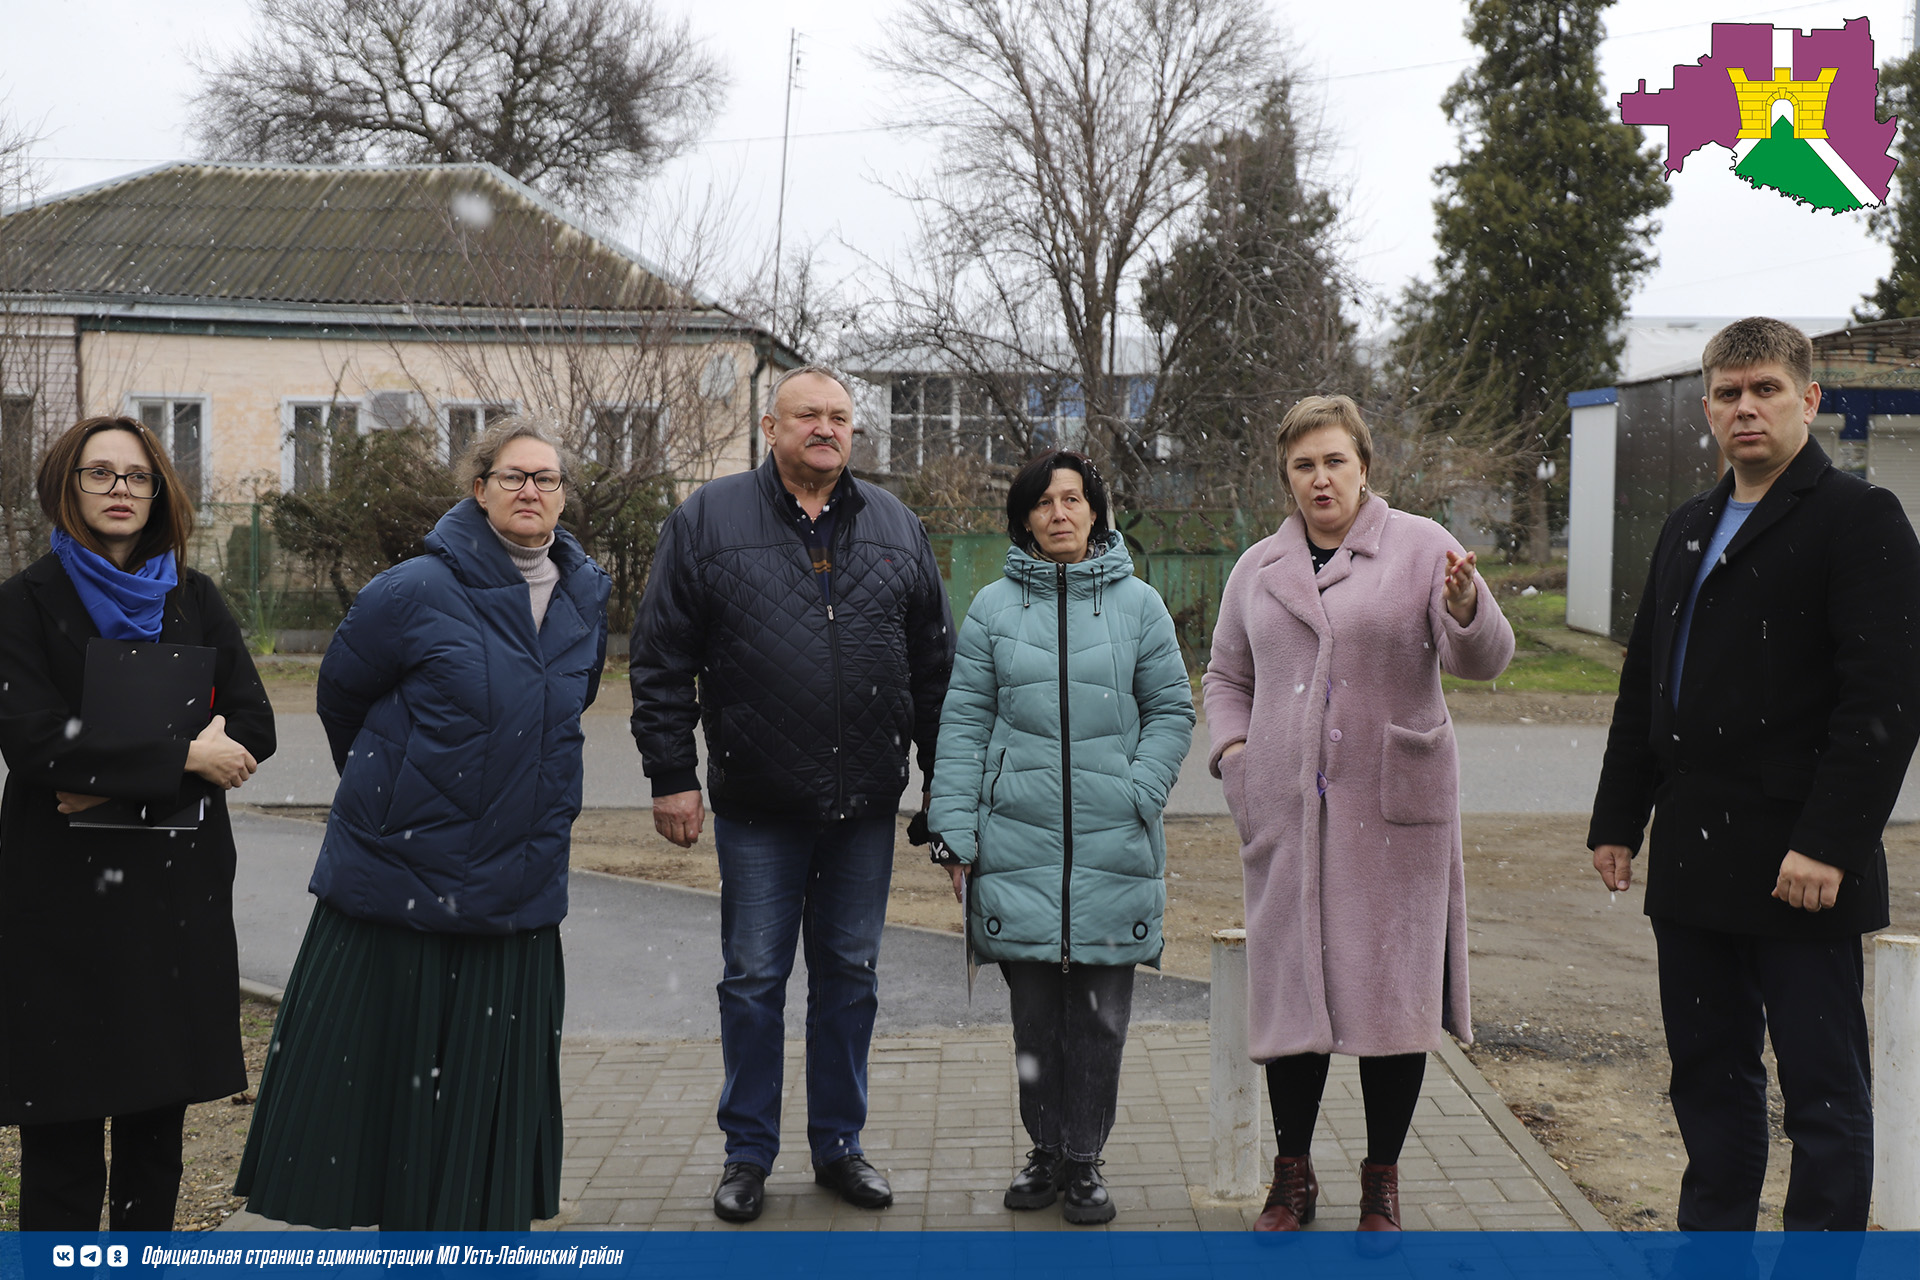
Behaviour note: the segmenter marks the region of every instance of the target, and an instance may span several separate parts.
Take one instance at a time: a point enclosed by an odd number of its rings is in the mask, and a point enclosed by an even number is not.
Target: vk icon
[[[73,1245],[54,1245],[52,1253],[52,1259],[54,1267],[72,1267],[75,1263],[75,1253]]]
[[[98,1268],[102,1262],[102,1251],[98,1245],[87,1245],[81,1247],[79,1256],[80,1266],[92,1268]]]
[[[129,1263],[128,1247],[121,1245],[111,1245],[106,1250],[107,1263],[108,1267],[126,1267]]]

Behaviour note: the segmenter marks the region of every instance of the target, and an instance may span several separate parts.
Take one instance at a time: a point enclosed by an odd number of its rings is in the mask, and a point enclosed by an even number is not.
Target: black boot
[[[1005,1207],[1014,1210],[1031,1210],[1047,1207],[1055,1202],[1065,1181],[1067,1168],[1063,1154],[1036,1147],[1028,1153],[1026,1165],[1008,1186],[1004,1198]]]
[[[1077,1225],[1095,1225],[1112,1221],[1117,1212],[1099,1171],[1100,1159],[1090,1161],[1068,1160],[1067,1166],[1063,1212],[1064,1221]]]

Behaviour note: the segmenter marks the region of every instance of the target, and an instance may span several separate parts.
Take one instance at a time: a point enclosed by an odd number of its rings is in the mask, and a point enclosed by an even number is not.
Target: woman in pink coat
[[[1478,681],[1497,677],[1513,654],[1514,636],[1468,554],[1441,525],[1390,507],[1366,487],[1373,443],[1356,405],[1347,396],[1315,397],[1296,404],[1281,423],[1276,446],[1295,509],[1278,531],[1243,554],[1226,585],[1203,689],[1213,746],[1211,760],[1241,837],[1249,965],[1249,1042],[1253,1058],[1265,1061],[1278,1139],[1273,1187],[1256,1230],[1295,1230],[1312,1220],[1318,1189],[1308,1150],[1332,1051],[1360,1057],[1369,1151],[1361,1167],[1361,1230],[1399,1230],[1397,1165],[1423,1076],[1426,1056],[1446,1031],[1471,1042],[1456,745],[1440,682],[1441,671]]]

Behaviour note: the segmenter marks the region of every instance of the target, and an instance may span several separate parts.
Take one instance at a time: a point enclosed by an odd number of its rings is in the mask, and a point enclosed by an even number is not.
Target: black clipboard
[[[93,636],[87,646],[80,718],[83,724],[112,724],[119,733],[134,739],[172,738],[190,741],[211,722],[216,651],[212,647],[115,640]],[[70,827],[133,830],[194,830],[204,817],[204,794],[174,808],[115,799],[67,817]]]

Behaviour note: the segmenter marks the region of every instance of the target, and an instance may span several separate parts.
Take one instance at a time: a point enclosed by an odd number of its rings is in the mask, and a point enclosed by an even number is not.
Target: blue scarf
[[[174,553],[170,551],[147,560],[139,571],[130,574],[95,552],[88,549],[57,528],[51,533],[51,546],[76,589],[90,618],[104,637],[119,640],[157,640],[162,627],[165,595],[178,584]]]

